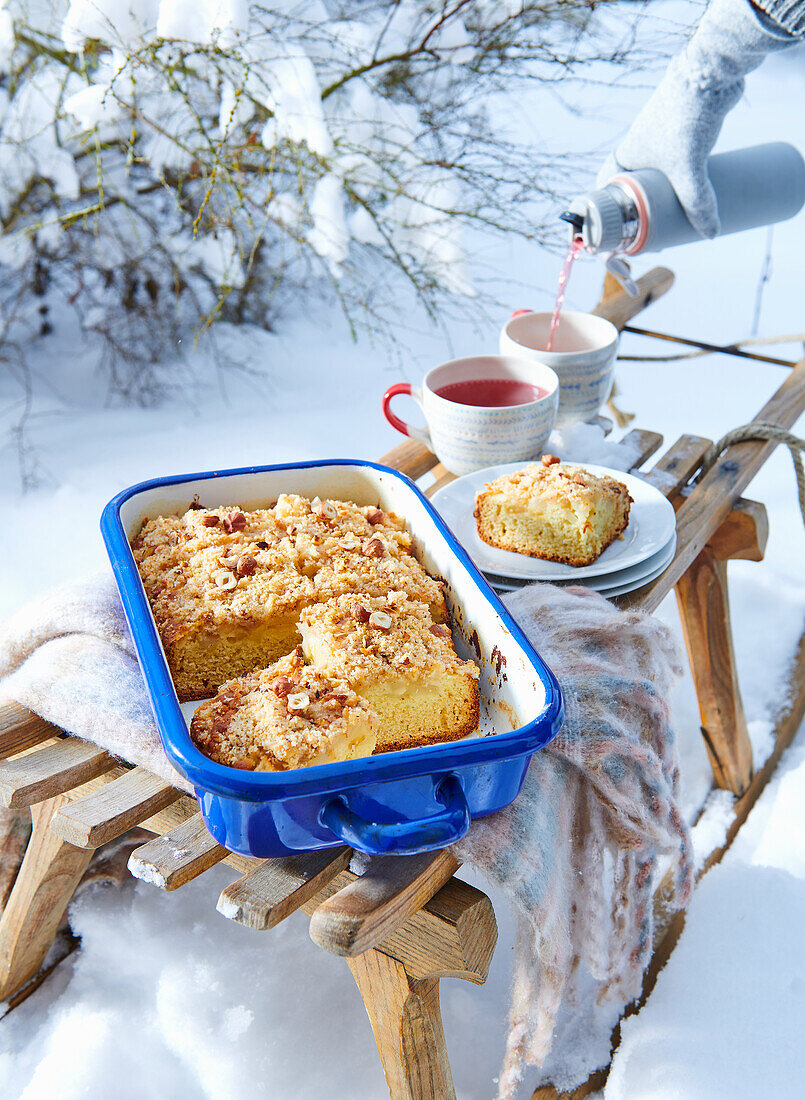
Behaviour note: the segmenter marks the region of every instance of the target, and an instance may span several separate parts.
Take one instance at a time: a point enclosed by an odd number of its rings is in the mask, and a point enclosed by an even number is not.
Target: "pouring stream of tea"
[[[549,352],[553,350],[554,338],[559,325],[561,313],[564,303],[568,281],[575,259],[583,247],[583,238],[575,237],[571,243],[559,276],[557,294],[551,321],[549,336],[546,349]]]

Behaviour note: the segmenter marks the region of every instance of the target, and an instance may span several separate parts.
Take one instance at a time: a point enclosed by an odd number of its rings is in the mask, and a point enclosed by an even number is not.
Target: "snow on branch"
[[[553,193],[562,176],[563,160],[523,146],[506,128],[501,100],[519,81],[555,84],[584,74],[590,61],[620,63],[631,43],[634,4],[609,18],[615,0],[429,0],[291,0],[249,4],[244,0],[0,0],[0,277],[30,288],[18,296],[12,347],[48,335],[29,282],[34,264],[45,296],[55,295],[78,310],[83,328],[103,341],[105,369],[117,393],[135,403],[159,399],[165,342],[223,319],[272,326],[280,287],[328,283],[356,323],[374,324],[395,301],[393,285],[399,274],[433,314],[445,297],[475,294],[462,236],[469,226],[542,238],[535,199]]]

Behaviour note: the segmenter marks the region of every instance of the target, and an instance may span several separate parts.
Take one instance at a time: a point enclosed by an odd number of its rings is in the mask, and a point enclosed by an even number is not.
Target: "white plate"
[[[601,576],[625,569],[644,561],[667,546],[676,529],[675,511],[669,501],[656,489],[638,477],[605,467],[584,464],[584,469],[598,476],[611,476],[626,486],[633,500],[630,512],[630,521],[622,539],[617,539],[591,565],[578,567],[552,562],[489,546],[478,537],[474,513],[476,494],[489,482],[500,476],[524,469],[525,463],[509,463],[474,472],[454,480],[434,494],[432,502],[480,569],[500,576],[526,580],[564,581]]]
[[[674,545],[672,550],[666,560],[651,570],[648,574],[636,579],[620,584],[616,584],[609,588],[603,590],[601,594],[609,598],[624,594],[640,588],[659,577],[668,567],[671,563],[675,555],[676,547],[676,543],[674,540]]]
[[[676,547],[676,532],[662,549],[636,565],[611,573],[596,577],[585,578],[580,581],[575,575],[556,583],[566,584],[581,583],[595,590],[602,590],[640,579],[657,568],[666,566],[672,558]],[[517,578],[494,574],[489,572],[484,575],[495,587],[517,588],[534,582],[529,578]]]
[[[676,536],[674,535],[667,547],[642,563],[616,574],[600,578],[592,578],[579,582],[607,597],[624,594],[642,586],[660,575],[670,564],[674,557],[676,549]],[[487,576],[491,586],[500,592],[516,591],[532,582],[522,580],[506,579]]]

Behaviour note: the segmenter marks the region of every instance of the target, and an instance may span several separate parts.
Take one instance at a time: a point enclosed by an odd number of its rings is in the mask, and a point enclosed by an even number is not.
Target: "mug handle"
[[[384,394],[382,400],[382,410],[385,417],[392,427],[401,433],[408,436],[433,451],[433,446],[428,428],[417,428],[403,421],[391,411],[390,405],[393,397],[403,394],[412,397],[424,412],[421,389],[408,383],[398,383],[389,387]]]

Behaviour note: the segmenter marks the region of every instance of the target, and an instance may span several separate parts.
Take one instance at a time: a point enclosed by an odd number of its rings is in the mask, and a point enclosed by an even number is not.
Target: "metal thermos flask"
[[[606,185],[577,198],[562,217],[571,224],[572,237],[581,236],[588,251],[634,255],[704,239],[689,222],[668,178],[658,169],[641,169],[616,174]],[[798,213],[805,203],[805,162],[797,149],[787,143],[775,142],[714,155],[709,158],[707,168],[717,199],[721,236],[786,220]]]

